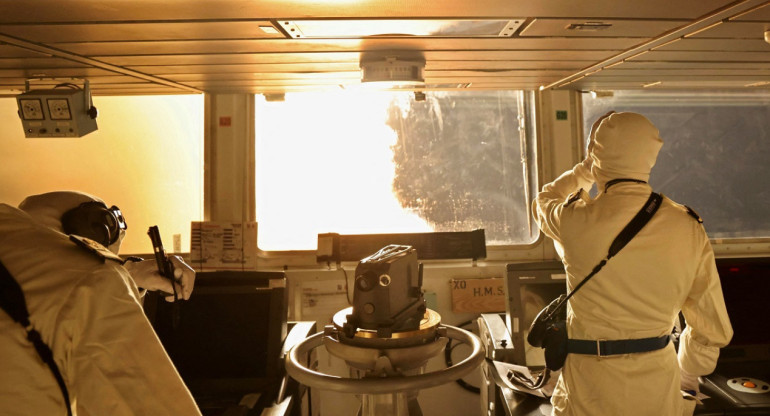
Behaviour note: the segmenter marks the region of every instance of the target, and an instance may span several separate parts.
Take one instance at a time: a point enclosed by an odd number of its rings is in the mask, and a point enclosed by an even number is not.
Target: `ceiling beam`
[[[662,34],[652,39],[592,65],[564,78],[545,86],[541,86],[539,90],[560,88],[610,67],[614,67],[659,47],[668,45],[672,43],[708,29],[712,27],[768,5],[770,1],[764,0],[743,0],[737,1],[694,20],[690,23]]]
[[[138,78],[154,83],[181,89],[190,92],[203,93],[203,91],[190,86],[140,72],[104,62],[45,45],[29,41],[12,36],[0,33],[0,41],[17,47],[60,58],[85,64],[94,67]]]

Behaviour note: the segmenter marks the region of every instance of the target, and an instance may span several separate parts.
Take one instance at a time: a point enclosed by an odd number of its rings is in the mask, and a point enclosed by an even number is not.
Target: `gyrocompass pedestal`
[[[484,359],[483,349],[480,340],[471,333],[455,327],[440,324],[440,315],[428,308],[417,330],[393,332],[387,337],[379,335],[376,330],[358,329],[350,336],[350,331],[343,328],[353,308],[340,310],[333,318],[333,324],[326,327],[323,333],[317,333],[296,346],[287,357],[286,367],[289,375],[301,383],[314,388],[360,395],[361,407],[358,414],[362,416],[377,415],[398,415],[421,416],[422,412],[417,401],[419,389],[433,387],[459,379],[478,367]],[[303,359],[311,350],[323,344],[330,354],[346,362],[350,370],[350,378],[344,378],[317,372],[304,366]],[[449,338],[470,345],[473,351],[466,359],[446,369],[425,373],[427,361],[442,352]]]

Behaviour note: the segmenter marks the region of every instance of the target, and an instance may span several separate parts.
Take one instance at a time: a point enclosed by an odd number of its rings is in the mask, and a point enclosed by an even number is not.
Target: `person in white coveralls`
[[[725,306],[713,251],[701,220],[693,210],[664,197],[659,209],[635,237],[569,300],[567,319],[568,338],[588,341],[585,345],[600,345],[601,357],[594,347],[579,351],[570,350],[551,399],[554,415],[692,415],[696,404],[693,396],[699,391],[697,377],[711,373],[715,368],[720,348],[728,344],[732,336],[732,329]],[[610,112],[597,120],[591,130],[587,158],[542,188],[533,204],[536,220],[544,234],[552,239],[566,269],[568,290],[572,290],[606,255],[612,241],[645,204],[652,191],[648,179],[663,142],[656,127],[643,115],[627,112]],[[667,338],[680,311],[686,319],[687,327],[680,337],[678,353]],[[623,348],[604,349],[607,341],[628,340]],[[658,345],[641,344],[642,339],[661,339]],[[593,198],[588,194],[593,184],[597,184],[597,196]]]
[[[109,208],[98,198],[79,192],[54,192],[29,197],[20,204],[20,209],[0,203],[0,259],[7,278],[3,280],[1,300],[10,301],[14,280],[23,296],[20,320],[15,321],[5,309],[0,312],[0,413],[7,416],[24,415],[130,416],[137,415],[200,415],[200,411],[162,346],[143,312],[139,287],[172,293],[171,281],[160,276],[154,261],[126,262],[116,255],[126,228],[122,215],[116,207]],[[188,299],[192,290],[196,273],[178,258],[172,258],[176,271],[178,297]],[[76,214],[83,211],[96,214],[84,223],[95,231],[91,238],[65,233],[66,224],[79,221]],[[53,364],[49,364],[36,349],[35,337],[49,348]]]

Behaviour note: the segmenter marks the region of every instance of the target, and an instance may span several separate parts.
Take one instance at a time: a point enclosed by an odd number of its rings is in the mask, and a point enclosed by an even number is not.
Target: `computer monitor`
[[[720,363],[755,361],[770,361],[770,331],[763,330],[770,312],[770,258],[723,258],[716,261],[728,314],[734,331],[734,335],[729,345],[722,349],[720,356]],[[532,367],[544,366],[542,349],[530,347],[526,342],[527,330],[537,313],[553,299],[566,292],[566,276],[561,261],[546,262],[513,264],[507,265],[506,290],[507,301],[506,316],[506,324],[511,334],[514,347],[514,364],[525,365]]]
[[[506,325],[511,335],[513,346],[513,364],[535,368],[545,367],[543,349],[530,346],[526,341],[529,327],[538,313],[554,299],[560,295],[566,293],[566,274],[562,263],[558,261],[545,261],[547,262],[507,264],[507,269],[505,286],[507,303],[506,310]]]
[[[281,347],[287,328],[287,300],[285,278],[283,272],[205,272],[197,273],[193,293],[189,300],[172,304],[158,298],[145,308],[156,332],[183,379],[201,406],[206,402],[219,399],[236,403],[244,394],[260,392],[275,381],[282,374]],[[178,313],[178,322],[174,323],[174,313]]]
[[[714,372],[702,378],[701,391],[712,398],[704,401],[702,414],[770,414],[770,397],[767,393],[767,383],[770,378],[770,333],[767,329],[767,317],[770,313],[768,305],[768,294],[770,294],[770,258],[723,258],[716,261],[725,302],[734,334],[729,344],[721,349],[717,365]],[[754,383],[753,389],[747,387],[744,382]]]
[[[734,332],[733,338],[728,346],[722,349],[720,356],[720,362],[751,361],[770,361],[770,333],[767,329],[767,318],[770,314],[770,266],[770,258],[723,258],[716,261],[726,306]]]

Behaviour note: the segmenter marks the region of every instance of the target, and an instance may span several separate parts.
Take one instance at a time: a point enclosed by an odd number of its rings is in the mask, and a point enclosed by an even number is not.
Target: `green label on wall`
[[[559,120],[566,120],[568,119],[568,115],[567,111],[563,110],[557,110],[556,113],[556,119]]]

